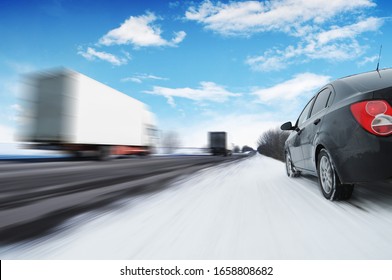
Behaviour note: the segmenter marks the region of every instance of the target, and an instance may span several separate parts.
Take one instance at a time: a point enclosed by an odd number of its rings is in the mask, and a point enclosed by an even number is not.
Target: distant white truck
[[[149,154],[156,143],[156,127],[154,115],[150,112],[145,104],[108,86],[77,72],[67,69],[59,69],[54,71],[29,75],[27,81],[30,88],[27,105],[30,115],[20,135],[20,140],[24,142],[30,142],[33,147],[38,149],[57,150],[67,151],[75,155],[82,155],[86,151],[92,151],[98,155],[100,159],[104,159],[111,155],[137,154],[142,155]]]

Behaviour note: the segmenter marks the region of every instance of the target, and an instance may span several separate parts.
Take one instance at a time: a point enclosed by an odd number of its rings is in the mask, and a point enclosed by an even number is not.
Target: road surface
[[[347,202],[334,202],[327,200],[322,196],[316,180],[310,177],[290,178],[286,177],[283,163],[260,155],[256,155],[241,161],[230,162],[200,170],[170,183],[170,187],[158,192],[145,194],[118,202],[117,207],[92,211],[74,217],[59,225],[56,232],[34,240],[0,246],[0,258],[5,259],[134,259],[138,260],[161,259],[207,260],[212,259],[281,259],[285,260],[296,259],[306,260],[317,259],[392,259],[392,187],[390,183],[369,184],[356,186],[351,200]]]
[[[9,162],[0,162],[0,238],[3,242],[12,242],[33,237],[51,229],[56,225],[66,219],[82,212],[103,206],[122,198],[156,191],[165,187],[170,180],[183,175],[190,174],[200,169],[226,162],[237,160],[244,156],[223,157],[201,156],[184,156],[158,157],[139,157],[113,160],[103,162],[86,160],[82,161],[74,161],[65,159],[39,160],[25,160]]]

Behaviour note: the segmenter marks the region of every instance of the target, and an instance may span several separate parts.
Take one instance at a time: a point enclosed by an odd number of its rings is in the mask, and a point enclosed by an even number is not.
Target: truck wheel
[[[337,174],[329,154],[326,149],[322,149],[318,156],[318,163],[317,167],[318,177],[322,192],[325,198],[332,200],[346,200],[350,198],[353,192],[354,184],[342,184]]]
[[[110,155],[111,147],[109,146],[100,146],[98,150],[98,160],[103,161],[108,160]]]
[[[73,158],[73,159],[77,160],[81,160],[83,157],[83,153],[80,151],[73,151],[71,154]]]

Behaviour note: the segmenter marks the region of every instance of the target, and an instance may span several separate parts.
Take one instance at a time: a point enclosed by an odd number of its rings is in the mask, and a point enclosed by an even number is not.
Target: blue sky
[[[23,73],[63,66],[80,72],[146,103],[155,114],[158,122],[158,128],[163,131],[177,131],[183,146],[201,147],[207,145],[207,131],[222,130],[229,132],[231,144],[256,146],[257,138],[268,128],[275,127],[288,120],[294,121],[311,95],[330,80],[348,75],[375,69],[380,46],[382,44],[381,68],[392,67],[392,5],[390,1],[362,0],[296,0],[254,1],[150,1],[129,0],[125,1],[45,0],[18,1],[2,0],[0,7],[0,142],[10,142],[18,121],[17,117],[23,109],[18,98],[21,90],[20,78]]]

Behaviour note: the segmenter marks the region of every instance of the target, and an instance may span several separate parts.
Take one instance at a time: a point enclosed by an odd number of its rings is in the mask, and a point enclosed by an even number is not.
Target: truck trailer
[[[209,146],[211,154],[215,156],[216,155],[222,155],[224,156],[231,155],[231,151],[227,148],[227,133],[225,132],[209,132]]]
[[[82,74],[71,70],[62,68],[53,71],[36,73],[27,76],[28,93],[25,97],[25,106],[27,105],[28,116],[25,120],[19,137],[21,141],[30,143],[30,147],[38,149],[65,151],[77,156],[92,152],[101,159],[105,159],[111,155],[123,155],[132,154],[145,155],[149,154],[156,143],[156,126],[154,116],[145,104],[133,98]]]

